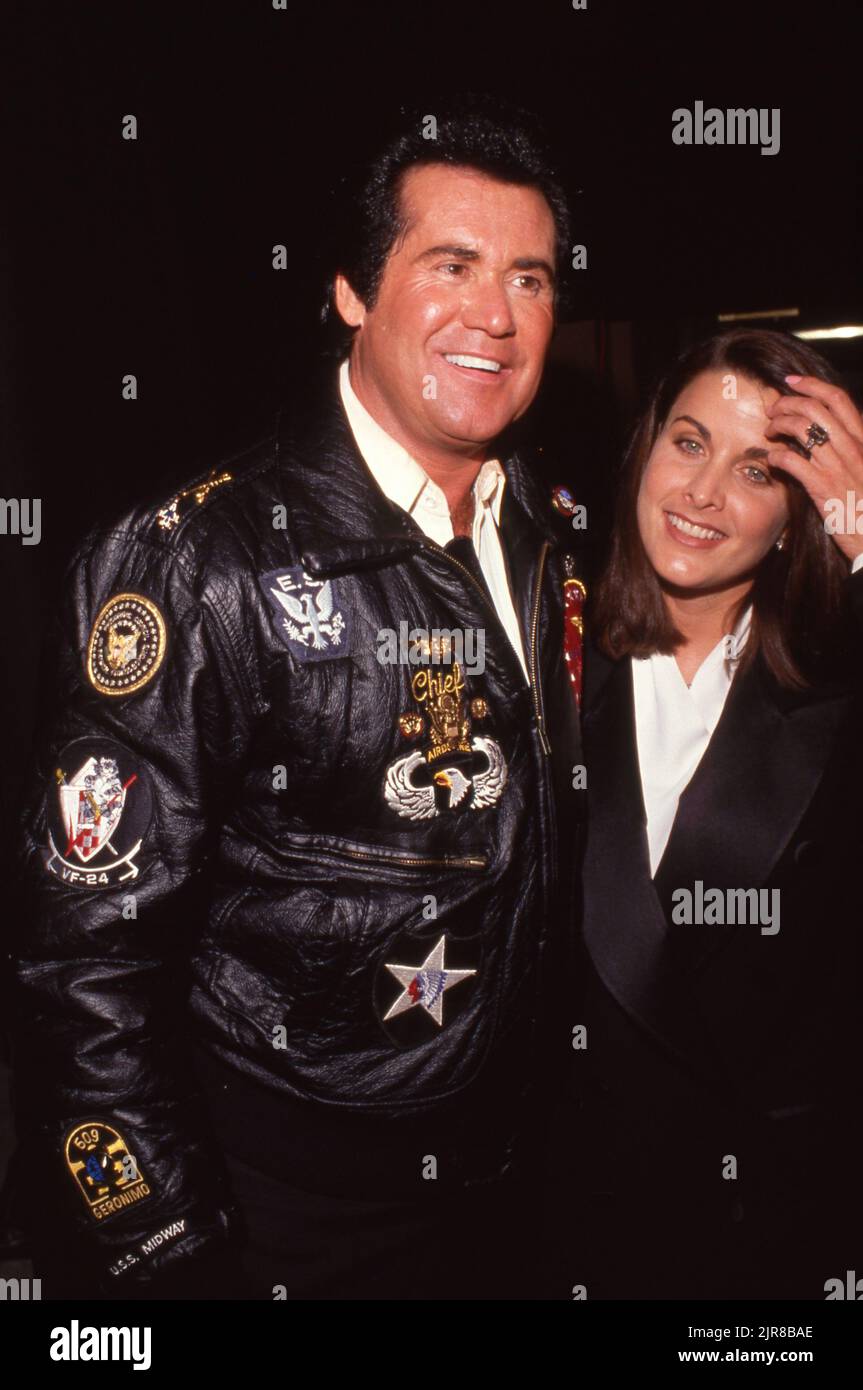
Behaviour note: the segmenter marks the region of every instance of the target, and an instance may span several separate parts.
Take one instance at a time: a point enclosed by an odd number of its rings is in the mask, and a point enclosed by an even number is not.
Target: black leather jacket
[[[332,1190],[362,1188],[363,1156],[388,1192],[430,1152],[454,1182],[485,1180],[505,1170],[550,1054],[564,1066],[571,1022],[553,1004],[576,879],[583,794],[573,789],[573,766],[581,762],[577,713],[563,663],[563,538],[568,532],[518,452],[507,458],[501,529],[532,678],[529,684],[480,582],[382,495],[359,456],[334,390],[301,430],[282,422],[269,436],[166,505],[137,509],[111,530],[91,536],[75,557],[57,644],[57,714],[42,740],[26,815],[25,874],[29,906],[17,934],[16,1104],[40,1210],[126,1283],[147,1282],[182,1258],[224,1247],[234,1212],[191,1043],[230,1079],[267,1097],[281,1133],[254,1137],[261,1153],[276,1145],[283,1177]],[[380,662],[381,631],[420,629],[484,629],[485,673],[474,675],[446,666]]]

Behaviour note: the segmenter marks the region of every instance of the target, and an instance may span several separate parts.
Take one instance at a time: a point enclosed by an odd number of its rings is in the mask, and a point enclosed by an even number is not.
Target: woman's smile
[[[689,547],[710,549],[714,548],[727,538],[726,533],[719,530],[691,520],[682,513],[665,509],[664,515],[668,532],[674,540]]]

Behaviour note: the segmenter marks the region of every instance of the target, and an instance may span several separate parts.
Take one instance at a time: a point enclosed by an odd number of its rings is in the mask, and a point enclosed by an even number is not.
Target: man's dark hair
[[[346,176],[338,195],[341,206],[331,222],[342,238],[330,251],[331,271],[321,318],[333,337],[338,356],[346,356],[354,332],[340,319],[333,297],[335,274],[341,272],[368,309],[374,306],[388,256],[407,226],[400,195],[403,177],[412,167],[435,164],[472,169],[504,182],[537,189],[547,201],[554,220],[556,236],[555,265],[555,312],[559,315],[565,286],[564,273],[569,261],[570,223],[568,203],[553,155],[536,116],[496,98],[471,94],[456,100],[438,113],[433,102],[424,112],[400,109],[399,129],[354,179]],[[430,138],[431,115],[435,120],[434,138]]]

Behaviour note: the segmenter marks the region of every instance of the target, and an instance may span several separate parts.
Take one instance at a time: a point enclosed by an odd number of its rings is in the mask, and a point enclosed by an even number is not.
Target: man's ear
[[[335,276],[334,283],[334,296],[335,304],[339,314],[346,324],[354,329],[362,327],[366,313],[366,309],[362,300],[357,296],[344,275],[340,273]]]

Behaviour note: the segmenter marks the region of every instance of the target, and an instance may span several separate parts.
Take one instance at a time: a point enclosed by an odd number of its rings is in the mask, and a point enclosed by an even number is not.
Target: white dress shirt
[[[651,872],[654,876],[667,844],[681,796],[699,764],[723,710],[738,659],[748,637],[752,609],[746,608],[735,631],[722,639],[703,662],[688,688],[674,656],[655,653],[647,658],[631,658],[639,766],[646,815]],[[852,562],[851,573],[863,570],[863,553]]]
[[[646,658],[632,658],[633,687],[639,768],[646,815],[651,875],[655,873],[667,845],[681,796],[699,764],[722,713],[736,665],[748,637],[752,607],[746,609],[733,633],[722,638],[701,665],[688,687],[674,656],[655,653]]]
[[[379,425],[358,399],[350,383],[349,364],[346,360],[339,369],[339,385],[342,402],[358,449],[376,482],[387,497],[410,515],[430,539],[443,546],[455,538],[446,495],[411,455]],[[519,626],[507,578],[498,526],[506,476],[498,459],[490,459],[483,462],[472,488],[475,504],[472,532],[472,541],[498,616],[517,655],[529,683],[528,669]]]

